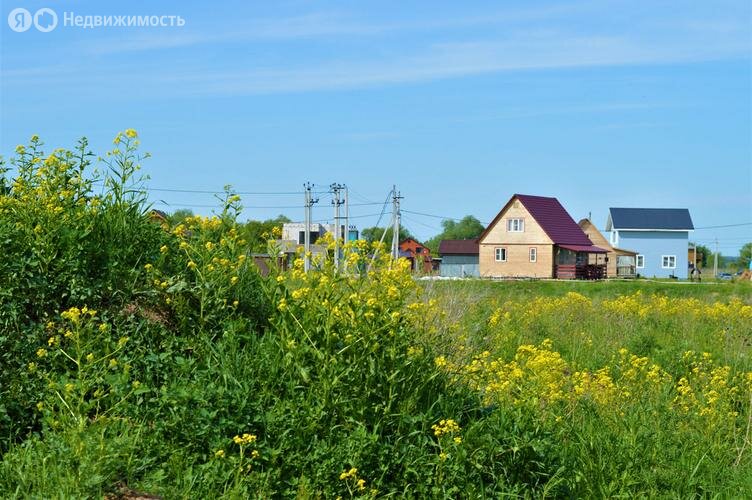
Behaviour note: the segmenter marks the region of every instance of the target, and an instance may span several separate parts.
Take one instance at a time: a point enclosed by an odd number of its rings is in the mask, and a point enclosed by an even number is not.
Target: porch
[[[554,272],[554,277],[558,279],[573,279],[594,280],[605,279],[607,275],[607,251],[601,248],[591,245],[558,245],[555,247]]]

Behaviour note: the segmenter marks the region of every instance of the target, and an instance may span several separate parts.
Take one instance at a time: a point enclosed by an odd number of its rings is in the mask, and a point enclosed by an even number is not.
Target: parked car
[[[733,277],[730,273],[724,272],[722,273],[718,273],[717,277],[718,279],[727,280],[731,280]]]

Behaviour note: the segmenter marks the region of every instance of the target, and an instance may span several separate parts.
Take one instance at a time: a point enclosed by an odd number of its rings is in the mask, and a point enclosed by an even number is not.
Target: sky
[[[38,133],[49,149],[72,146],[84,135],[96,153],[104,154],[118,131],[134,127],[150,157],[143,166],[154,207],[168,212],[183,207],[208,215],[218,203],[213,194],[167,190],[221,191],[228,184],[245,195],[243,218],[264,219],[282,213],[296,220],[303,220],[303,184],[310,181],[320,193],[313,219],[330,221],[334,214],[327,186],[336,182],[349,187],[352,220],[361,228],[375,224],[393,184],[402,194],[402,223],[421,240],[440,232],[442,217],[460,218],[469,214],[489,223],[514,192],[557,197],[575,220],[589,216],[603,230],[609,207],[688,207],[697,229],[689,238],[733,256],[752,236],[752,14],[749,1],[678,2],[652,1],[493,2],[293,1],[154,2],[46,1],[1,0],[0,7],[0,154],[10,159],[16,146]],[[64,26],[64,15],[78,16],[181,16],[184,26]],[[19,6],[33,14],[46,6],[56,12],[59,24],[51,31],[12,31],[7,16]]]

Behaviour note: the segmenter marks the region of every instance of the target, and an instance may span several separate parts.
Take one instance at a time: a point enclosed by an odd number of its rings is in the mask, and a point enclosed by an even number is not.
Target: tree
[[[191,209],[187,209],[183,208],[185,209],[180,209],[176,210],[168,216],[168,220],[171,226],[175,226],[180,223],[184,221],[185,219],[194,215],[193,211]]]
[[[741,270],[749,269],[750,263],[752,259],[752,242],[747,243],[741,248],[739,258],[737,262]]]
[[[458,222],[454,220],[448,219],[441,221],[443,231],[426,242],[426,246],[430,249],[432,253],[437,254],[439,244],[441,240],[456,239],[476,239],[485,229],[482,223],[475,217],[471,215],[467,215]]]
[[[262,253],[267,251],[268,241],[273,239],[277,239],[281,237],[281,230],[284,223],[289,223],[291,219],[281,214],[274,218],[262,221],[254,220],[249,220],[241,225],[240,232],[246,240],[252,252]]]
[[[376,226],[365,228],[360,232],[360,237],[369,242],[380,241],[384,232],[385,228]],[[399,241],[403,241],[404,239],[412,237],[412,235],[408,229],[403,226],[400,226],[399,233]],[[388,226],[383,240],[388,246],[392,240],[393,229]]]

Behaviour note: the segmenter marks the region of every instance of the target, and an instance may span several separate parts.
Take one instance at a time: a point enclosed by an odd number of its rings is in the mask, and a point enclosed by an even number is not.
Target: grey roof
[[[612,228],[619,230],[624,229],[665,230],[693,230],[694,228],[688,209],[670,208],[609,208],[609,214],[608,229]]]

